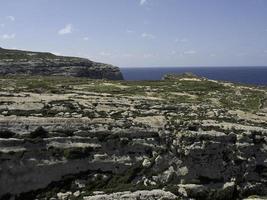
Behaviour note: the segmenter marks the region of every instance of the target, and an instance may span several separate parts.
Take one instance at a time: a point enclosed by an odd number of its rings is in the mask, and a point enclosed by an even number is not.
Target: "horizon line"
[[[121,66],[123,67],[119,66],[117,67],[122,68],[188,68],[186,67],[191,68],[222,68],[226,67],[224,68],[230,67],[228,68],[233,67],[267,67],[267,65],[253,65],[255,66],[251,65],[224,65],[226,66],[220,65],[200,65],[198,66]]]

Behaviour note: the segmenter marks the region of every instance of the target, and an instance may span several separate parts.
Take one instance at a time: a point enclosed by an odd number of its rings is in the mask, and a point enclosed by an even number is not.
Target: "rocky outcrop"
[[[184,72],[186,73],[176,74],[172,74],[174,73],[167,74],[162,77],[162,80],[174,80],[189,79],[204,80],[206,79],[207,80],[206,78],[198,76],[190,72]]]
[[[49,53],[31,52],[27,51],[13,50],[9,50],[0,48],[0,75],[48,75],[63,76],[86,77],[96,79],[123,80],[123,77],[118,67],[106,64],[94,62],[87,59],[72,57],[57,56],[53,54]]]
[[[137,199],[189,199],[222,200],[250,198],[254,195],[267,196],[267,116],[266,89],[229,84],[189,77],[155,82],[134,82],[98,81],[74,79],[65,79],[69,86],[62,88],[62,79],[56,77],[49,86],[50,79],[46,77],[34,77],[30,79],[8,78],[0,80],[9,86],[1,87],[0,99],[0,196],[4,199],[15,198],[20,199]],[[41,94],[34,91],[41,85],[46,85]],[[234,98],[233,102],[226,102],[226,98]]]
[[[169,192],[164,191],[160,190],[154,190],[150,191],[140,191],[132,192],[132,193],[128,191],[129,192],[122,192],[110,194],[101,194],[90,196],[84,197],[84,200],[111,200],[109,199],[116,200],[126,199],[129,200],[137,200],[135,199],[144,200],[156,200],[161,199],[176,200],[177,198],[177,196]]]

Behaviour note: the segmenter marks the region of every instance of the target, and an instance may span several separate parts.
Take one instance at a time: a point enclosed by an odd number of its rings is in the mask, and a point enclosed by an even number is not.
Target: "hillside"
[[[74,199],[95,200],[124,199],[128,200],[189,199],[221,200],[244,199],[253,195],[266,196],[267,190],[267,89],[263,87],[254,87],[210,80],[189,74],[183,75],[169,75],[160,81],[122,81],[92,80],[85,78],[33,76],[0,76],[0,198],[5,199],[16,197],[16,199]]]
[[[49,53],[35,52],[16,50],[12,50],[0,48],[0,75],[47,75],[64,76],[85,77],[95,79],[123,80],[123,77],[118,67],[112,66],[112,65],[94,62],[87,59],[74,57],[59,56]]]

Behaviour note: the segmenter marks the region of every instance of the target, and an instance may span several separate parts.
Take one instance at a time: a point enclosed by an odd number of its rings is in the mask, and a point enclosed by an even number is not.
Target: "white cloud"
[[[129,53],[125,53],[127,54],[122,54],[122,57],[130,58],[135,56],[134,55]]]
[[[247,55],[247,53],[243,52],[239,52],[235,54],[237,55],[235,56],[242,57]]]
[[[184,51],[183,54],[186,55],[192,55],[198,53],[194,50],[187,50],[189,51]]]
[[[4,28],[5,26],[5,24],[0,24],[0,28]]]
[[[149,54],[144,54],[143,57],[146,58],[150,58],[154,57],[154,54],[148,53]]]
[[[14,34],[3,34],[2,36],[1,34],[1,39],[6,40],[14,39],[16,35]]]
[[[90,39],[88,37],[84,37],[83,40],[88,41]]]
[[[140,0],[140,5],[142,6],[146,4],[147,2],[147,0]]]
[[[150,24],[150,21],[149,20],[145,20],[144,19],[143,24],[146,25]]]
[[[186,38],[181,38],[183,39],[176,38],[175,41],[177,43],[181,42],[182,43],[183,43],[190,41]]]
[[[172,50],[170,54],[172,55],[176,55],[177,53],[177,51],[173,50],[173,52]]]
[[[157,37],[152,34],[147,33],[143,33],[141,36],[144,38],[149,39],[154,39]]]
[[[6,20],[7,19],[11,21],[15,21],[15,17],[13,16],[6,16]]]
[[[113,55],[109,52],[107,52],[104,51],[99,53],[101,56],[109,57]]]
[[[63,28],[58,31],[59,36],[60,35],[63,35],[72,33],[73,29],[73,28],[72,24],[68,24]]]
[[[130,34],[134,33],[135,31],[127,29],[126,32]]]

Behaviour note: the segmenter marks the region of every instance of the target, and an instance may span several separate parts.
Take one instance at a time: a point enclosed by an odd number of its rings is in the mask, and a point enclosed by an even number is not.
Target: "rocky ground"
[[[215,81],[188,75],[180,76],[167,76],[161,81],[119,81],[91,80],[83,78],[45,77],[32,76],[0,77],[0,199],[73,199],[96,200],[121,199],[133,200],[158,199],[211,199],[263,199],[267,192],[267,89],[263,87],[256,87]]]
[[[121,73],[119,68],[111,65],[102,63],[94,62],[90,60],[82,58],[75,57],[57,56],[51,53],[36,52],[17,50],[13,50],[0,48],[0,75],[41,75],[58,76],[62,76],[85,77],[93,79],[123,80],[123,77]]]

